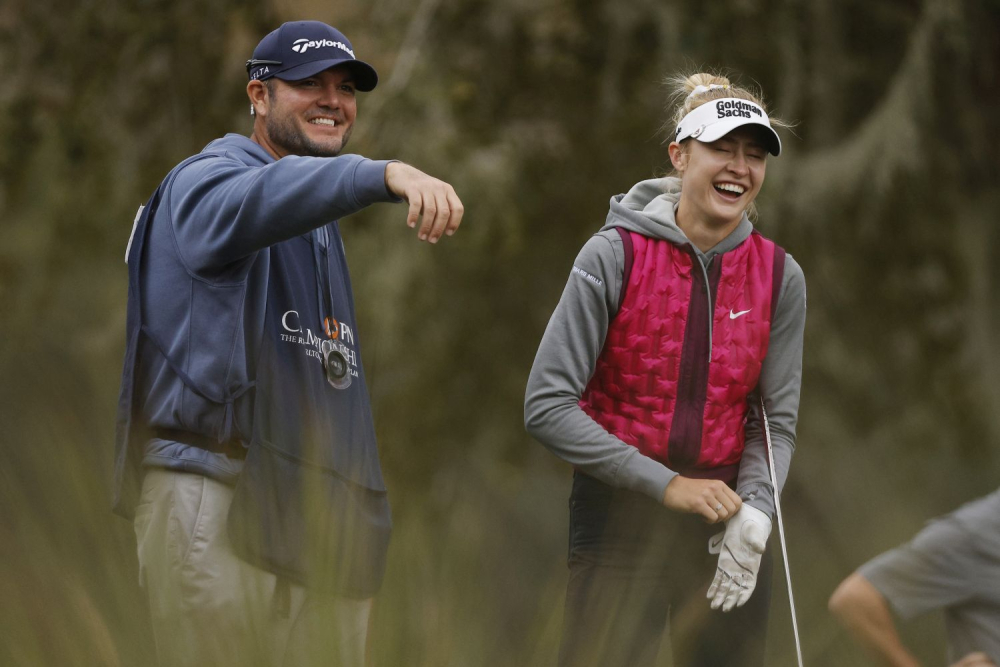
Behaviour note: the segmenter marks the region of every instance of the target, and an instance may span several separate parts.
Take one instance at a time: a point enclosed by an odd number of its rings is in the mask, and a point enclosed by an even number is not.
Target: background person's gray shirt
[[[882,554],[860,567],[857,572],[870,582],[885,598],[897,615],[905,620],[926,612],[941,609],[944,614],[949,646],[949,663],[975,651],[986,653],[995,662],[1000,662],[1000,489],[990,495],[964,505],[952,513],[931,521],[910,542]]]

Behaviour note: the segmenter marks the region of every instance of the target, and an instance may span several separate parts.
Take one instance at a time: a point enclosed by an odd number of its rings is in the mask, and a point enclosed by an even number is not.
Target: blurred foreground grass
[[[5,348],[4,365],[9,371],[0,396],[5,462],[0,468],[0,597],[0,664],[14,667],[154,665],[146,600],[138,586],[131,525],[108,512],[108,487],[115,387],[112,380],[88,383],[92,360],[72,356],[71,350],[45,351],[25,339]],[[418,488],[404,488],[400,471],[389,470],[388,480],[396,525],[386,581],[375,609],[372,662],[382,666],[551,665],[557,655],[566,578],[565,558],[570,472],[525,438],[526,458],[517,466],[497,460],[472,442],[468,455],[452,460]],[[819,456],[813,441],[798,459],[784,499],[804,647],[809,665],[865,664],[865,657],[849,646],[825,612],[826,599],[838,580],[864,559],[906,537],[921,524],[926,508],[900,505],[882,509],[867,521],[812,502],[809,488],[824,496],[848,481],[833,479],[828,469],[847,469],[851,464]],[[768,665],[795,664],[782,570],[775,573]],[[905,636],[932,665],[944,661],[939,621],[928,619],[908,627]],[[860,489],[878,482],[878,474],[861,472],[849,482]],[[665,641],[661,665],[670,665]],[[886,481],[877,495],[892,489]],[[416,457],[421,443],[411,443]]]

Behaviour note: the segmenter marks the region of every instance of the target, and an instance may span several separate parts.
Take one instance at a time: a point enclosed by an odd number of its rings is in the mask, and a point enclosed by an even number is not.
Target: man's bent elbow
[[[837,588],[831,596],[828,603],[828,608],[832,615],[845,625],[850,625],[852,620],[857,618],[867,608],[874,604],[878,604],[881,600],[881,596],[878,592],[864,577],[857,573],[851,573]]]

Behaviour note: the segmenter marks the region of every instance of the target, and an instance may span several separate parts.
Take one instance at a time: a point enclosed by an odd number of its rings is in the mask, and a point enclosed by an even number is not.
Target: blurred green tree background
[[[243,64],[259,38],[285,20],[313,17],[339,26],[382,75],[378,90],[363,96],[351,150],[373,158],[400,158],[453,183],[468,208],[460,234],[432,248],[416,242],[399,206],[377,206],[343,222],[380,441],[396,522],[388,578],[375,611],[374,662],[378,665],[545,665],[554,661],[561,623],[570,470],[523,433],[522,394],[535,349],[579,248],[604,221],[608,198],[669,164],[658,129],[666,118],[663,76],[724,67],[761,86],[778,115],[798,123],[780,159],[772,160],[760,203],[759,228],[794,254],[808,277],[809,307],[799,445],[783,498],[806,661],[811,665],[869,664],[832,622],[824,605],[835,584],[861,562],[911,536],[925,520],[997,487],[1000,390],[1000,263],[1000,160],[1000,4],[995,0],[626,0],[342,0],[336,4],[308,0],[5,0],[0,7],[0,404],[0,665],[150,665],[154,661],[144,598],[138,586],[131,526],[108,512],[113,425],[123,343],[126,272],[122,259],[135,211],[173,164],[225,132],[250,133]],[[794,664],[787,598],[777,572],[768,665]],[[905,637],[929,665],[945,662],[940,619],[927,618],[907,627]]]

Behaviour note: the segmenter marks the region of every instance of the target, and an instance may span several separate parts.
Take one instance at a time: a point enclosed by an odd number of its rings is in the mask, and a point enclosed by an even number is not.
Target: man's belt
[[[179,429],[161,428],[155,428],[151,431],[153,437],[199,448],[208,451],[221,454],[234,459],[245,459],[247,449],[239,439],[231,439],[220,443],[218,439]]]

